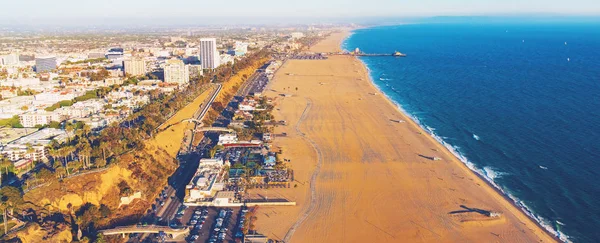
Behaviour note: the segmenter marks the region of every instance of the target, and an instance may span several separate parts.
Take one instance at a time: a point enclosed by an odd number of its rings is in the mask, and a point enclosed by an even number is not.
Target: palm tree
[[[68,140],[70,144],[71,138],[71,134],[74,130],[75,128],[73,124],[69,122],[68,121],[65,125],[65,129],[67,132]]]
[[[100,142],[100,145],[99,146],[102,151],[104,161],[106,162],[106,151],[109,147],[109,146],[108,142]]]
[[[82,139],[78,145],[77,148],[79,157],[82,161],[82,162],[84,169],[87,169],[89,165],[89,158],[91,154],[92,149],[89,143],[86,139]]]
[[[4,156],[0,162],[0,166],[4,167],[5,169],[5,174],[8,175],[8,168],[14,165],[13,164],[8,158],[5,157]]]
[[[10,205],[7,203],[2,203],[1,205],[0,203],[0,207],[2,210],[3,214],[4,232],[5,236],[8,232],[8,220],[7,216],[8,212],[8,208],[12,205]]]
[[[51,146],[48,148],[48,152],[49,154],[52,158],[53,163],[55,162],[57,157],[59,156],[58,149],[55,147]]]
[[[91,132],[91,127],[88,125],[84,125],[82,129],[83,131],[83,133],[87,138],[88,136]]]
[[[69,175],[68,164],[68,160],[67,158],[71,152],[69,151],[69,147],[64,146],[66,147],[61,147],[58,151],[59,156],[63,158],[63,165],[65,168],[65,172],[67,176]]]

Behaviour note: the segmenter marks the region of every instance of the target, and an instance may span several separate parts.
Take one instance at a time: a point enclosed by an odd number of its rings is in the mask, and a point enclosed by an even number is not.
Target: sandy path
[[[293,60],[286,63],[278,73],[271,87],[276,91],[269,94],[289,93],[294,96],[280,99],[276,116],[298,126],[279,127],[277,132],[287,132],[290,136],[276,140],[276,145],[284,147],[284,155],[291,160],[296,173],[298,188],[271,190],[267,192],[298,201],[298,207],[263,208],[259,209],[257,230],[276,239],[290,239],[295,242],[553,242],[551,238],[521,212],[490,187],[409,119],[381,94],[369,81],[366,68],[354,57],[336,56],[326,60]],[[336,51],[345,33],[332,36],[312,49],[317,52]],[[503,212],[503,218],[493,220],[476,213],[449,213],[464,210],[461,206]],[[314,182],[310,182],[320,158],[322,163]],[[419,155],[441,157],[440,161],[430,160]],[[405,123],[391,123],[390,119],[405,120]]]

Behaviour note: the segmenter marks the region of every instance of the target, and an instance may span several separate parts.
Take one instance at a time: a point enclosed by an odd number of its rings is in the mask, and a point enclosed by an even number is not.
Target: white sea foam
[[[507,173],[501,172],[500,172],[492,168],[493,167],[485,166],[487,167],[483,167],[483,171],[486,177],[491,179],[493,180],[501,177]]]
[[[373,80],[371,71],[363,60],[359,59],[367,69],[371,77],[372,84],[384,94],[388,100],[394,103],[401,112],[407,116],[423,129],[427,131],[431,136],[462,162],[470,169],[477,174],[484,178],[487,182],[513,201],[525,214],[537,222],[542,227],[562,241],[570,243],[572,242],[567,235],[554,227],[552,223],[549,222],[545,219],[533,213],[533,211],[523,202],[516,197],[505,190],[494,181],[494,178],[498,178],[503,175],[486,166],[483,170],[478,168],[459,151],[459,147],[451,145],[435,133],[435,129],[421,123],[419,119],[406,111],[399,103],[394,100],[379,87]],[[487,167],[488,172],[485,171]]]

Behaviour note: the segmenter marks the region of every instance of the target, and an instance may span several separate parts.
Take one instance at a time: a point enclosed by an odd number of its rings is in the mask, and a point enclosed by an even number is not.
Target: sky
[[[234,17],[238,19],[267,18],[339,18],[362,17],[395,17],[475,15],[538,14],[583,15],[600,15],[600,0],[99,0],[0,0],[0,21],[9,22],[23,22],[45,20],[58,22],[91,19],[99,20],[106,19],[151,19],[213,17],[217,18]]]

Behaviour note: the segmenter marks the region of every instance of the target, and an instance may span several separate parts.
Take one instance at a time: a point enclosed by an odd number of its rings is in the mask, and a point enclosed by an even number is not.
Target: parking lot
[[[186,238],[187,242],[203,243],[210,242],[233,242],[237,232],[238,239],[240,237],[241,227],[239,227],[241,208],[226,208],[204,207],[189,207],[183,211],[183,214],[178,214],[176,217],[182,225],[190,228],[190,235]]]
[[[303,60],[324,60],[328,59],[327,56],[326,56],[319,54],[302,54],[298,55],[295,55],[290,58],[290,59]]]

